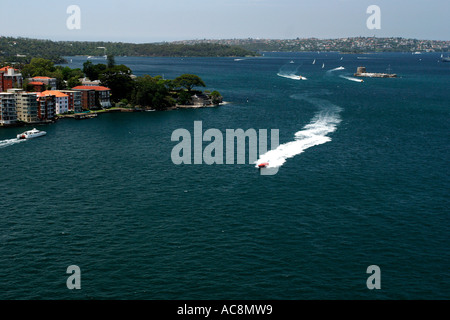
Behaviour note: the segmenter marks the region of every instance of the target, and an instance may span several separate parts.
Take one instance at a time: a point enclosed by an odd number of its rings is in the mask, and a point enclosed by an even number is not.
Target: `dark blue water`
[[[450,293],[449,212],[450,74],[450,64],[438,62],[440,54],[406,54],[340,55],[336,53],[268,53],[263,57],[235,61],[231,58],[116,58],[117,63],[129,65],[135,74],[163,75],[168,79],[184,73],[194,73],[202,77],[210,90],[219,90],[230,104],[215,108],[104,115],[85,121],[65,120],[38,128],[47,131],[46,137],[19,143],[8,141],[25,128],[0,129],[1,180],[0,269],[0,299],[447,299]],[[227,129],[279,129],[281,145],[294,141],[294,134],[309,126],[331,129],[326,133],[314,137],[316,143],[309,147],[300,142],[297,156],[287,157],[275,176],[260,176],[254,164],[234,165],[173,165],[171,132],[182,127],[193,133],[194,121],[203,121],[203,129],[216,128],[225,133]],[[366,66],[369,72],[391,72],[400,75],[395,79],[366,79],[362,84],[339,76],[352,76],[358,66]],[[81,290],[68,291],[66,268],[77,264],[81,270]],[[366,285],[369,265],[378,265],[381,270],[381,290],[369,290]],[[307,81],[292,80],[278,75],[301,74]],[[86,58],[73,57],[71,67],[80,67]],[[345,70],[328,71],[341,65]]]

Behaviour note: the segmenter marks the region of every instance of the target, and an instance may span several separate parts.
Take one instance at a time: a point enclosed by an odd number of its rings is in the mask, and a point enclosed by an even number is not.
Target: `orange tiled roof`
[[[74,90],[87,90],[104,91],[109,91],[112,89],[102,86],[78,86],[71,89]]]
[[[0,68],[0,72],[7,72],[8,69],[14,69],[16,71],[18,71],[18,69],[15,69],[14,68],[10,66],[5,66],[7,67]]]
[[[59,91],[53,90],[48,90],[43,92],[42,93],[42,94],[47,95],[52,95],[58,97],[67,97],[69,96]]]

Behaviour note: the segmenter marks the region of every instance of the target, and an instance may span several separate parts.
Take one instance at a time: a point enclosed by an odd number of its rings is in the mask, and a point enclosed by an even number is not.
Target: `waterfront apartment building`
[[[37,98],[37,115],[39,119],[40,120],[42,121],[54,119],[56,115],[56,109],[55,96],[48,94],[38,93],[36,94]]]
[[[17,119],[24,122],[30,123],[39,122],[38,113],[38,108],[37,95],[34,93],[19,92],[15,94],[16,101]]]
[[[35,76],[37,77],[29,78],[28,81],[33,82],[40,82],[44,84],[45,86],[51,90],[56,90],[57,88],[57,79],[43,76]]]
[[[78,86],[71,89],[73,90],[82,92],[82,105],[84,110],[94,109],[98,107],[105,108],[110,108],[112,105],[110,101],[111,89],[103,86]]]
[[[23,79],[22,74],[18,72],[18,70],[8,66],[6,67],[0,68],[0,92],[4,92],[12,88],[22,88],[23,84]]]
[[[9,125],[14,123],[17,121],[16,102],[16,98],[14,93],[0,93],[0,125]]]
[[[42,94],[47,95],[53,95],[55,98],[55,110],[56,114],[63,114],[68,112],[69,111],[68,106],[69,108],[69,96],[66,94],[62,92],[54,90],[48,90],[43,92],[42,93]]]
[[[67,95],[68,95],[68,111],[72,111],[76,113],[78,113],[82,111],[82,93],[81,91],[69,90],[58,90],[61,92]]]

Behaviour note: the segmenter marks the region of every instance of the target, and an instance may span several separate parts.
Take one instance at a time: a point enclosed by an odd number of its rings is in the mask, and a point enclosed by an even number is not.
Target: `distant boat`
[[[88,56],[87,59],[96,59],[94,60],[104,59],[106,60],[107,59],[107,55],[103,55],[105,56]]]
[[[315,58],[312,64],[315,64],[316,61]]]
[[[342,62],[343,58],[343,57],[341,57],[340,59]]]
[[[307,80],[307,78],[300,75],[299,77],[298,75],[299,79],[300,80]]]
[[[325,64],[323,62],[322,69],[325,67]]]
[[[444,57],[442,58],[442,62],[450,62],[450,56],[446,57]]]
[[[46,135],[46,132],[44,131],[37,130],[35,127],[34,129],[24,132],[18,135],[17,134],[17,139],[30,139]]]
[[[421,54],[421,52],[417,51],[412,54]]]
[[[290,63],[293,64],[295,62],[291,60]]]

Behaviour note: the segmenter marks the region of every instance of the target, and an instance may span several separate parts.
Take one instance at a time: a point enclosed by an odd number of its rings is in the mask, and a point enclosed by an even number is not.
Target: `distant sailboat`
[[[325,64],[323,62],[322,69],[325,67]]]
[[[340,60],[341,60],[342,62],[343,58],[342,56]]]
[[[315,64],[316,61],[315,58],[312,64]]]

